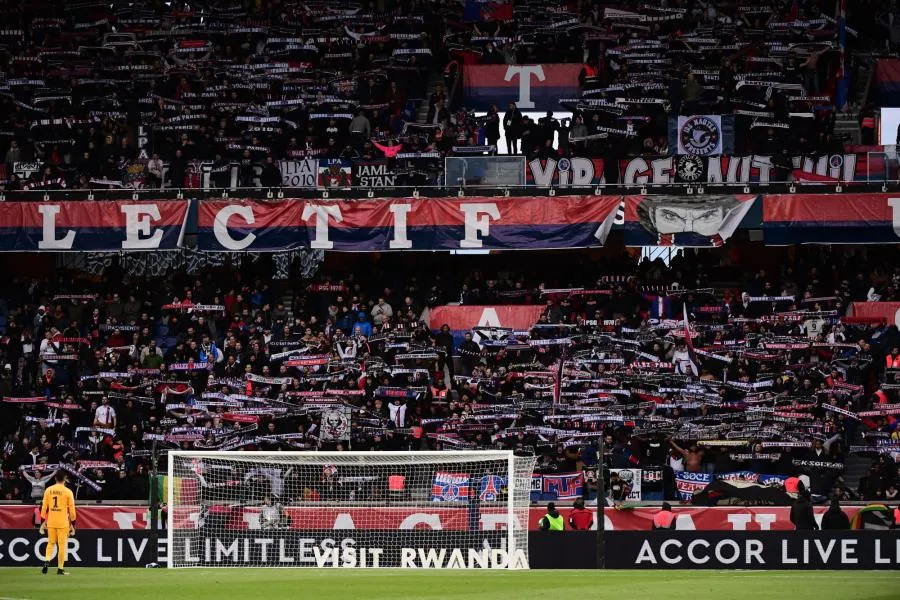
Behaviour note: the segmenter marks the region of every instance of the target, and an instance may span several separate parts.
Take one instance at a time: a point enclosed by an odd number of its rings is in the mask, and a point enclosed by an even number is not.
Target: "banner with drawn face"
[[[631,246],[717,247],[724,244],[735,232],[757,199],[756,195],[654,196],[625,196],[625,244]]]

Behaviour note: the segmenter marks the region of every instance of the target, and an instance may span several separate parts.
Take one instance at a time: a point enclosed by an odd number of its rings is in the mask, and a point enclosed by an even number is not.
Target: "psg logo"
[[[571,168],[571,164],[569,158],[561,158],[558,163],[557,167],[560,172],[566,172]]]
[[[679,132],[680,145],[684,148],[685,153],[696,156],[707,156],[716,152],[720,144],[721,133],[718,125],[714,120],[704,116],[694,116],[684,122]]]

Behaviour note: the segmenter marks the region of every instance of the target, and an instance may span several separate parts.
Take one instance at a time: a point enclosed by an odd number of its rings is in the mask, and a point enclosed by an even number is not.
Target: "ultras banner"
[[[624,240],[627,246],[656,246],[713,247],[722,246],[734,233],[757,199],[755,195],[707,195],[700,196],[625,196],[625,219]]]
[[[185,200],[93,201],[64,201],[55,202],[0,202],[0,251],[127,251],[170,250],[181,247],[190,202]]]
[[[346,201],[322,201],[288,200],[274,202],[252,201],[199,201],[198,244],[202,251],[271,251],[304,248],[350,251],[485,249],[558,249],[602,246],[612,226],[616,209],[620,202],[620,196],[559,196],[555,197],[492,197],[373,199]]]
[[[809,194],[767,195],[763,197],[763,222],[764,240],[767,245],[861,243],[900,243],[900,194],[876,193],[861,194]]]
[[[578,64],[539,64],[537,65],[467,65],[463,67],[464,103],[469,109],[488,110],[493,105],[497,106],[502,116],[509,103],[515,103],[520,111],[534,110],[551,111],[559,109],[559,99],[577,95],[579,89],[578,76],[582,66]]]

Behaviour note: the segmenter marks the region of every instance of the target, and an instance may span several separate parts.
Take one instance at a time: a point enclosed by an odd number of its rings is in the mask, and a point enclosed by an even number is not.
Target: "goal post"
[[[528,569],[528,512],[535,457],[516,456],[512,451],[366,452],[235,452],[169,451],[166,486],[168,567],[476,568]]]

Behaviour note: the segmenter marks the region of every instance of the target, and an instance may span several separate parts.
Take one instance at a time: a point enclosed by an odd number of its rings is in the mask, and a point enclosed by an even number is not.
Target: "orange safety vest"
[[[441,400],[446,398],[447,392],[447,388],[441,389],[436,388],[438,387],[431,387],[433,399],[437,400]]]
[[[585,73],[585,77],[595,77],[597,74],[597,69],[592,66],[586,63],[583,66]]]
[[[785,493],[799,493],[799,489],[800,479],[797,477],[788,477],[784,482]]]
[[[879,389],[875,393],[875,394],[878,398],[878,403],[879,405],[888,403],[888,398],[885,392],[884,391]]]
[[[890,354],[886,356],[886,368],[900,368],[900,355],[894,357]]]
[[[653,522],[654,527],[660,529],[666,529],[670,528],[675,519],[675,515],[674,512],[661,510],[654,515]]]
[[[900,508],[895,508],[893,512],[894,519],[895,523],[895,525],[900,525]]]
[[[861,128],[875,129],[875,117],[864,117],[861,123]]]

